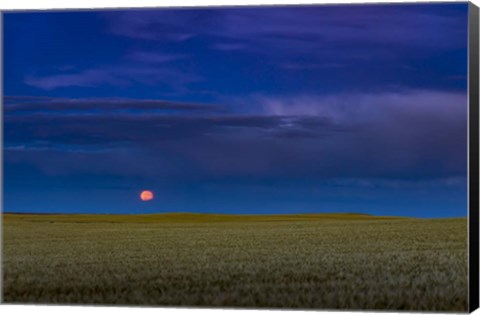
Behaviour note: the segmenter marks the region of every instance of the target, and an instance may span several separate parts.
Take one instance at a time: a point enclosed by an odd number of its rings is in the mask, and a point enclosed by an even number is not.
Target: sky
[[[467,3],[452,4],[338,5],[215,8],[110,10],[4,13],[4,212],[72,213],[133,213],[193,212],[246,214],[319,213],[345,212],[422,217],[454,217],[467,216]],[[144,188],[153,191],[156,198],[147,202],[140,201],[139,194]]]

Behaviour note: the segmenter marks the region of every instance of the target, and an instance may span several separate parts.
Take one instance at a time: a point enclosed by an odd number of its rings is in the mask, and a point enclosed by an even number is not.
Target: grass
[[[32,303],[215,306],[286,308],[293,308],[463,311],[467,311],[467,222],[466,218],[452,219],[417,219],[382,217],[354,214],[246,216],[183,214],[147,215],[38,215],[4,214],[3,219],[3,298],[5,303]]]

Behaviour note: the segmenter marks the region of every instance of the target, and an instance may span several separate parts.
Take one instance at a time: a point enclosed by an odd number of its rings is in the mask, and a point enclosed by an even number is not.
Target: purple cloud
[[[5,113],[14,115],[17,114],[24,114],[28,112],[51,114],[58,112],[64,112],[73,111],[79,114],[93,114],[106,111],[113,112],[123,111],[130,112],[134,111],[139,112],[147,111],[156,112],[161,111],[165,112],[174,111],[199,111],[215,113],[226,111],[223,106],[207,104],[178,102],[163,100],[139,99],[115,98],[86,98],[82,99],[31,97],[14,96],[6,96],[4,99],[5,105],[4,109]]]
[[[330,69],[346,67],[346,65],[345,64],[332,62],[324,63],[320,62],[314,63],[303,62],[305,63],[297,62],[289,62],[281,65],[282,68],[284,69],[296,71],[313,70],[326,70]]]
[[[341,52],[342,47],[346,48],[354,44],[366,46],[376,45],[389,46],[411,46],[432,48],[461,47],[465,45],[466,30],[465,21],[451,16],[438,14],[424,10],[418,4],[413,7],[404,4],[383,6],[376,5],[352,6],[351,9],[340,6],[277,7],[233,8],[221,10],[213,9],[177,10],[173,9],[165,10],[125,12],[110,12],[104,15],[108,22],[110,31],[114,34],[133,38],[157,41],[176,41],[194,36],[210,36],[218,39],[217,43],[210,48],[220,50],[248,50],[270,54],[277,54],[288,51],[302,54],[306,52],[326,54],[333,52],[354,58],[347,49]],[[445,41],[444,33],[454,34],[453,40]]]
[[[190,83],[201,81],[202,77],[193,73],[184,71],[173,67],[133,66],[118,65],[111,67],[104,67],[97,69],[89,69],[78,72],[67,74],[39,75],[31,75],[26,77],[24,81],[26,84],[37,88],[49,91],[59,88],[68,87],[95,87],[105,85],[121,87],[130,85],[137,82],[147,85],[161,84],[176,91],[185,90]],[[150,55],[150,59],[155,58]]]
[[[211,49],[223,51],[237,51],[245,49],[247,47],[243,44],[237,43],[218,43],[210,46]]]
[[[368,94],[349,94],[330,96],[303,95],[287,98],[256,96],[242,101],[257,104],[250,114],[220,113],[203,111],[197,116],[194,112],[171,114],[149,111],[137,114],[102,112],[92,112],[88,115],[69,115],[61,112],[49,113],[28,112],[20,115],[7,111],[5,118],[5,142],[7,147],[24,148],[52,146],[58,148],[74,146],[79,149],[83,146],[131,148],[157,169],[152,172],[157,176],[187,171],[179,161],[185,161],[191,174],[203,174],[208,177],[251,176],[257,177],[308,176],[325,179],[341,177],[398,180],[410,180],[407,174],[416,174],[416,179],[452,178],[466,175],[466,138],[467,104],[466,93],[409,90],[392,93]],[[114,165],[120,158],[122,167],[129,161],[109,152],[102,152]],[[41,160],[36,161],[33,152],[30,161],[41,168]],[[136,165],[129,165],[127,171],[140,170]],[[7,151],[6,159],[19,158]],[[62,171],[77,172],[76,168],[67,168]],[[71,155],[72,163],[80,156]],[[156,158],[162,157],[160,165]],[[85,160],[84,153],[79,155]]]
[[[169,62],[188,58],[190,56],[183,54],[167,54],[158,52],[136,51],[128,55],[129,59],[137,62],[148,63],[165,63]]]
[[[189,23],[193,17],[188,10],[183,10],[182,14],[178,14],[176,10],[131,10],[127,11],[115,11],[102,13],[103,16],[107,18],[108,26],[108,30],[112,33],[116,35],[137,39],[157,41],[162,40],[166,40],[180,42],[187,40],[195,36],[195,32]]]
[[[58,74],[46,76],[27,76],[24,81],[28,85],[36,87],[48,91],[63,87],[92,87],[100,85],[107,85],[120,86],[128,84],[127,80],[120,78],[112,73],[104,70],[89,69],[80,72],[68,74]]]

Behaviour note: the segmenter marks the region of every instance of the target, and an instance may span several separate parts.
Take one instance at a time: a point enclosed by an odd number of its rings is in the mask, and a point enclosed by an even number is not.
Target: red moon
[[[148,190],[143,190],[145,191],[142,191],[140,195],[140,199],[143,201],[149,201],[153,199],[154,197],[153,192],[152,192]]]

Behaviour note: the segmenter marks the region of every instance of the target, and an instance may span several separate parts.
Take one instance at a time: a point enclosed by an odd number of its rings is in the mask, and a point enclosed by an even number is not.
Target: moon
[[[140,199],[143,201],[149,201],[153,199],[154,197],[154,195],[152,191],[148,190],[143,190],[145,191],[142,191],[140,195]]]

